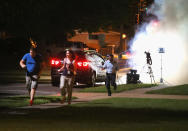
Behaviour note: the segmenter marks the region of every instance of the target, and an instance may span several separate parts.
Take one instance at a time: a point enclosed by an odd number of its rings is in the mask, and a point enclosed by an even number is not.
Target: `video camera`
[[[147,64],[152,65],[152,61],[151,57],[150,52],[145,52],[147,51],[143,52],[146,54],[146,60]]]

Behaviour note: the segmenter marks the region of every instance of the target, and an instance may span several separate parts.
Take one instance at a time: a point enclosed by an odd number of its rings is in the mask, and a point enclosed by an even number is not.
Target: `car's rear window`
[[[86,53],[82,51],[73,51],[73,58],[76,59],[76,58],[79,59],[85,59],[85,55]],[[65,56],[66,51],[63,51],[59,52],[59,53],[55,55],[55,57],[61,59],[65,58],[66,54]]]
[[[85,52],[81,51],[78,51],[74,52],[75,59],[85,59],[86,57],[85,56]]]

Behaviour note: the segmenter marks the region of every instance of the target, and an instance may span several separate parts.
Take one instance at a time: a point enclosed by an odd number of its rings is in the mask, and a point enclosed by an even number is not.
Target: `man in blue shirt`
[[[114,61],[113,56],[114,55],[107,55],[107,59],[109,60],[105,61],[105,62],[103,66],[103,69],[106,69],[106,85],[105,83],[108,92],[108,96],[111,96],[110,82],[113,87],[114,85],[114,90],[118,89],[117,88],[116,81],[116,73],[118,69],[118,65],[116,61]]]
[[[20,65],[22,68],[27,70],[26,75],[26,88],[28,89],[30,97],[30,106],[32,106],[35,93],[38,83],[38,79],[39,79],[42,67],[42,60],[41,55],[37,54],[37,52],[36,48],[32,47],[30,49],[30,53],[26,53],[23,57],[20,62]]]

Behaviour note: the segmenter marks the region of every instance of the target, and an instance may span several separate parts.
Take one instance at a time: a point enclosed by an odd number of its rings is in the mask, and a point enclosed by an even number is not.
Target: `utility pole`
[[[140,0],[138,4],[138,10],[136,16],[136,23],[139,25],[143,19],[143,15],[145,12],[146,10],[147,12],[147,1],[145,0]]]

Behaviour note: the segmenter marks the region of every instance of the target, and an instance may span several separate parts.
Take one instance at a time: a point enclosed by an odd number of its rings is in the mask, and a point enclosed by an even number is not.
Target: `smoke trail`
[[[155,0],[155,1],[150,10],[150,12],[158,17],[158,21],[151,20],[149,24],[143,24],[143,26],[139,28],[139,30],[136,34],[134,38],[129,44],[131,48],[133,54],[132,58],[130,62],[133,68],[137,69],[140,76],[142,82],[150,82],[149,74],[147,74],[146,57],[144,53],[146,51],[150,51],[153,62],[152,68],[154,73],[155,79],[158,83],[161,77],[161,72],[164,80],[170,83],[175,84],[184,84],[188,83],[188,68],[187,70],[188,61],[186,57],[188,56],[188,39],[187,35],[188,31],[188,2],[187,0],[180,0],[177,2],[169,0]],[[159,48],[165,48],[165,54],[159,54]],[[162,70],[160,69],[162,64]]]

